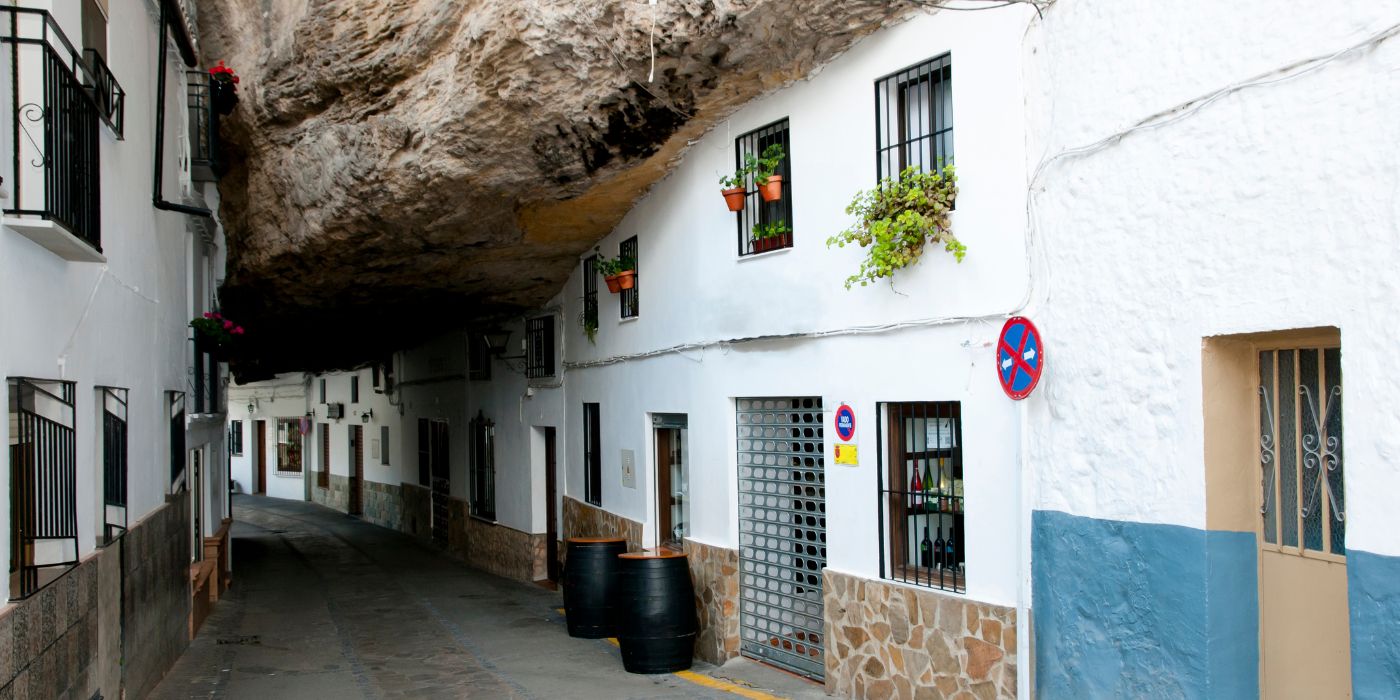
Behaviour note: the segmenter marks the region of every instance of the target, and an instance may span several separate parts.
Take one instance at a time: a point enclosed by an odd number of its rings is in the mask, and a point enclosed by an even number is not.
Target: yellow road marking
[[[726,681],[686,670],[671,674],[692,683],[705,687],[726,692],[754,700],[784,700],[781,697]],[[606,641],[614,646],[621,646],[616,638],[606,638]],[[564,609],[560,608],[556,610],[561,614],[565,613]]]

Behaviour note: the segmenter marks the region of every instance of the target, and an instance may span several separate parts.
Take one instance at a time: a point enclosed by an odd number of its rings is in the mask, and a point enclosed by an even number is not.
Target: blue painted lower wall
[[[1257,549],[1253,533],[1219,532],[1177,526],[1144,524],[1080,517],[1054,511],[1037,511],[1033,514],[1032,555],[1037,695],[1042,698],[1154,697],[1159,698],[1258,697],[1258,658]]]
[[[1400,557],[1384,556],[1350,549],[1347,553],[1353,696],[1359,700],[1378,698],[1392,699],[1400,696]]]

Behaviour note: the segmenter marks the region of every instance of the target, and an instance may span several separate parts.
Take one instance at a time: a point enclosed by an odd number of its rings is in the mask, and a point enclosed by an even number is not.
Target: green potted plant
[[[770,224],[760,224],[753,229],[753,253],[760,253],[790,247],[792,240],[792,231],[785,221],[778,221]]]
[[[603,276],[611,293],[618,293],[623,290],[633,288],[635,284],[635,260],[628,256],[620,256],[613,258],[608,258],[602,255],[600,249],[595,247],[598,257],[596,268],[599,274]]]
[[[721,177],[720,182],[722,189],[722,194],[730,211],[737,212],[743,210],[747,196],[746,183],[747,172],[744,168],[740,168],[733,175]]]
[[[857,219],[853,226],[828,239],[827,245],[842,247],[854,243],[866,248],[867,255],[858,272],[845,280],[847,290],[857,283],[864,286],[892,276],[895,271],[917,262],[927,243],[940,244],[961,263],[967,248],[952,234],[950,216],[958,192],[954,167],[948,165],[938,172],[922,172],[912,167],[903,171],[897,179],[886,179],[873,190],[858,193],[845,211]]]
[[[756,160],[751,153],[748,157],[750,166],[754,175],[754,181],[765,203],[781,199],[783,177],[775,174],[786,155],[784,150],[780,144],[770,144]]]
[[[598,328],[598,324],[596,318],[591,318],[585,309],[585,311],[580,311],[578,318],[578,322],[585,334],[590,344],[595,344]]]

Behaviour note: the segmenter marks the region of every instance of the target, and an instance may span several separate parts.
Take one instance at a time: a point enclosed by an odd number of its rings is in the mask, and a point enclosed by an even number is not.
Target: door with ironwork
[[[1335,336],[1320,338],[1316,344],[1258,348],[1258,408],[1260,481],[1259,516],[1259,610],[1262,696],[1268,698],[1350,698],[1350,643],[1346,572],[1341,359]]]
[[[826,562],[825,486],[822,400],[818,397],[797,398],[743,398],[737,400],[741,653],[817,680],[824,678],[824,661],[822,577]]]

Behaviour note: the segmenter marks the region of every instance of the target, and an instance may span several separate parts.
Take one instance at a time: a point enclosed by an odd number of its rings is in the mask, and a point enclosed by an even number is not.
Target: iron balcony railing
[[[193,340],[192,386],[194,397],[194,414],[222,413],[218,394],[220,383],[219,360],[207,343],[197,338]]]
[[[98,122],[106,123],[119,139],[123,132],[125,92],[96,52],[79,53],[46,11],[0,5],[0,46],[8,47],[11,73],[10,105],[13,149],[8,178],[15,190],[5,214],[18,217],[35,217],[58,224],[95,249],[101,252]]]
[[[210,81],[211,77],[206,71],[186,71],[191,176],[197,181],[215,181],[220,170],[218,132],[218,114],[212,104]]]
[[[75,385],[71,382],[11,377],[8,382],[10,434],[9,442],[12,599],[26,598],[65,572],[78,561],[76,488]]]

